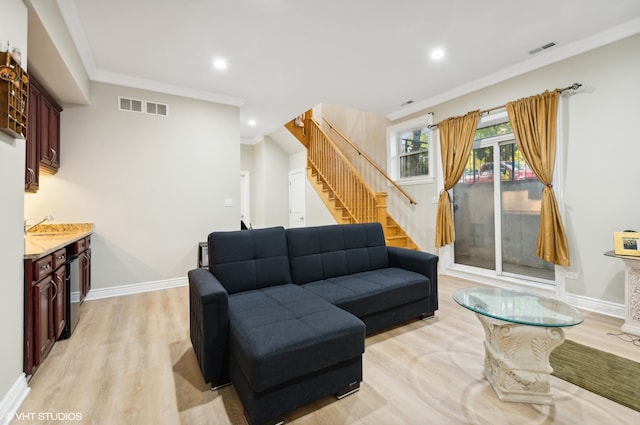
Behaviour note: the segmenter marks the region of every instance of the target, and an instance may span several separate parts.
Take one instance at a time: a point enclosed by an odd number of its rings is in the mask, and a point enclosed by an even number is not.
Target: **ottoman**
[[[256,425],[281,422],[287,413],[311,402],[332,394],[341,397],[357,390],[362,379],[362,355],[364,351],[365,325],[360,319],[295,284],[285,284],[251,291],[240,292],[229,296],[229,338],[230,352],[229,367],[231,380],[244,407],[246,417],[250,425]]]

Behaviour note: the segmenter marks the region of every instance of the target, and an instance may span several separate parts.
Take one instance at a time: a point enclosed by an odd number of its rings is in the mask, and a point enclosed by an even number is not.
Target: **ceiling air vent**
[[[168,116],[168,105],[166,104],[151,102],[147,101],[146,103],[145,101],[146,107],[146,113],[148,114],[160,116],[164,116],[164,117]]]
[[[118,98],[119,103],[118,108],[122,111],[127,111],[143,113],[143,101],[141,100],[122,97]]]
[[[550,48],[556,46],[556,44],[555,42],[551,42],[544,45],[529,51],[529,54],[535,54],[542,51]]]

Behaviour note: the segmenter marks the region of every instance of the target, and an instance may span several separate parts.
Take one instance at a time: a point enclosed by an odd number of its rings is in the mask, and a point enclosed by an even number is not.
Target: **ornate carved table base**
[[[552,395],[550,389],[550,375],[553,370],[549,362],[549,356],[552,350],[563,343],[565,338],[563,329],[559,327],[534,326],[511,323],[476,314],[485,329],[485,355],[484,374],[496,393],[500,400],[507,401],[540,404],[553,404]]]
[[[621,329],[624,332],[636,335],[640,335],[640,258],[636,259],[632,259],[627,257],[622,258],[624,262],[625,268],[625,321]]]

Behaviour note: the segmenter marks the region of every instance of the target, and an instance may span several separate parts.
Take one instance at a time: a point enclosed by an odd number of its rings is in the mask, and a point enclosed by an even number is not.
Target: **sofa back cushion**
[[[381,225],[377,223],[364,223],[361,224],[335,225],[286,229],[286,231],[293,282],[297,284],[303,284],[333,277],[388,267],[389,263],[386,245]]]
[[[272,286],[281,284],[292,283],[290,271],[286,235],[283,227],[274,227],[261,229],[221,232],[213,232],[208,237],[209,269],[225,288],[229,294]]]

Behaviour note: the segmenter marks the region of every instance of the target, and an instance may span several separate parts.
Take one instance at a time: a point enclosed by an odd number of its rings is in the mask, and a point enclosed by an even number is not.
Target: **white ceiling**
[[[640,0],[482,0],[124,0],[56,0],[89,76],[93,80],[162,91],[239,106],[241,137],[246,141],[255,140],[272,132],[303,111],[322,102],[382,114],[393,119],[626,36],[640,32]],[[446,48],[446,58],[440,62],[433,62],[428,55],[434,47]],[[212,68],[212,60],[218,57],[228,59],[228,67],[223,73]],[[554,41],[556,46],[533,55],[528,51]],[[251,119],[257,120],[254,128],[246,123]],[[415,103],[401,107],[407,100]]]

